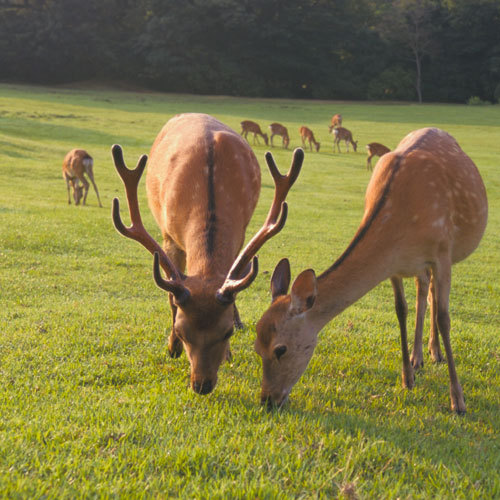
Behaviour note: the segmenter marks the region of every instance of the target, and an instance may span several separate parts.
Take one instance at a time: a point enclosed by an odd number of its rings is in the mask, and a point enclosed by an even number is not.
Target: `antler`
[[[294,152],[291,167],[286,175],[282,175],[278,169],[271,153],[267,152],[265,156],[267,163],[275,184],[274,198],[266,219],[260,230],[256,233],[236,259],[228,273],[224,283],[217,293],[217,298],[220,302],[227,303],[233,302],[237,293],[248,287],[256,277],[258,270],[258,260],[255,255],[265,242],[281,231],[286,222],[288,207],[285,200],[288,193],[300,173],[304,157],[304,151],[298,147]],[[251,262],[250,270],[243,278],[239,277]]]
[[[158,253],[158,260],[164,270],[172,279],[168,281],[162,278],[162,288],[174,294],[176,298],[190,293],[181,283],[185,276],[180,272],[161,247],[146,230],[143,224],[139,208],[137,192],[138,185],[146,165],[147,159],[147,155],[142,155],[139,160],[135,169],[128,169],[124,162],[122,148],[117,144],[112,146],[112,154],[114,161],[115,167],[125,186],[130,216],[132,224],[130,227],[126,227],[121,220],[119,208],[119,202],[118,198],[113,198],[112,216],[115,227],[123,236],[136,240],[140,243],[154,255]]]

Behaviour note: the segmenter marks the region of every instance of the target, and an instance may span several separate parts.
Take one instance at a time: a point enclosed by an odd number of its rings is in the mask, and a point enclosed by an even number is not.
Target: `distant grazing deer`
[[[305,143],[307,139],[308,140],[310,148],[311,152],[312,150],[312,143],[314,143],[316,152],[319,152],[320,147],[320,143],[315,140],[312,130],[305,126],[301,126],[299,130],[300,136],[301,134],[302,144],[304,148],[306,147]]]
[[[144,228],[138,205],[137,188],[148,158],[144,154],[133,171],[125,166],[121,147],[115,144],[112,149],[115,166],[125,186],[132,226],[125,227],[120,217],[118,199],[113,199],[113,219],[116,229],[123,235],[139,242],[154,255],[154,278],[157,285],[168,293],[172,310],[173,325],[169,340],[170,357],[178,357],[185,348],[191,366],[191,387],[197,394],[209,394],[215,387],[218,369],[222,361],[229,356],[229,339],[233,333],[233,326],[241,326],[235,303],[236,295],[252,283],[258,273],[258,261],[255,255],[265,242],[280,231],[284,225],[287,214],[286,195],[299,174],[303,158],[303,150],[296,149],[288,176],[280,174],[270,153],[266,153],[266,159],[275,183],[274,199],[264,224],[241,252],[246,229],[258,200],[261,184],[260,167],[249,145],[233,130],[209,115],[190,113],[178,115],[169,120],[160,132],[152,146],[146,184],[149,205],[163,236],[163,249]],[[160,264],[168,278],[164,278],[160,270]],[[183,274],[186,267],[190,275]]]
[[[262,132],[260,126],[255,122],[247,120],[241,122],[242,129],[241,134],[244,138],[248,140],[247,137],[249,132],[253,134],[254,141],[253,142],[254,145],[257,139],[258,144],[258,139],[257,135],[259,135],[263,138],[266,145],[268,145],[269,140],[267,134]]]
[[[400,328],[403,365],[402,376],[403,387],[412,388],[414,384],[414,369],[423,366],[422,343],[422,330],[429,288],[431,300],[431,330],[429,348],[433,361],[443,361],[439,343],[438,330],[441,334],[448,364],[452,410],[460,414],[466,410],[463,394],[456,372],[450,340],[449,298],[451,283],[451,266],[471,254],[478,245],[486,227],[488,208],[485,188],[477,168],[450,135],[436,128],[426,128],[412,132],[402,140],[395,151],[385,154],[378,162],[366,191],[364,216],[354,238],[334,264],[317,277],[312,269],[305,270],[294,280],[289,296],[290,268],[287,258],[279,262],[271,279],[272,304],[257,324],[256,350],[263,362],[262,403],[281,406],[307,366],[316,345],[318,332],[332,319],[384,280],[390,277],[394,291],[396,311]],[[412,355],[408,352],[406,323],[407,309],[402,278],[416,275],[417,291],[417,308],[415,338]]]
[[[329,132],[331,133],[334,128],[343,126],[342,125],[342,115],[340,114],[336,114],[332,116],[331,123],[329,126]]]
[[[354,152],[358,151],[357,150],[357,145],[358,141],[353,141],[352,133],[347,129],[340,127],[333,129],[332,133],[335,135],[333,147],[333,152],[335,152],[335,145],[337,145],[338,150],[339,154],[341,152],[339,144],[341,140],[345,141],[346,147],[346,151],[349,152],[349,143],[351,143],[353,147]]]
[[[74,149],[67,153],[64,159],[62,168],[63,178],[66,182],[68,194],[68,204],[71,204],[70,185],[73,190],[73,197],[76,205],[80,205],[79,204],[83,195],[83,200],[82,204],[85,205],[89,187],[89,184],[84,175],[85,174],[88,176],[95,190],[98,200],[99,206],[102,207],[98,191],[93,174],[93,159],[86,151],[79,149]],[[78,185],[80,181],[83,186]]]
[[[367,144],[366,148],[368,153],[367,162],[367,169],[372,170],[371,160],[375,155],[380,157],[389,152],[390,152],[390,149],[382,144],[374,142]]]
[[[288,133],[287,128],[282,125],[278,123],[272,123],[272,124],[268,126],[271,132],[270,138],[271,146],[273,146],[273,138],[276,134],[277,135],[282,137],[282,144],[284,148],[288,148],[290,140],[289,137]]]

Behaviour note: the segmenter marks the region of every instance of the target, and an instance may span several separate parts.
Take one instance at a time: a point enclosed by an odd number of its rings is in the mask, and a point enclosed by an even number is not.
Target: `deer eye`
[[[286,353],[287,349],[288,348],[284,345],[280,345],[276,347],[275,346],[274,353],[275,355],[278,361],[279,361],[282,356]]]
[[[224,341],[229,339],[233,334],[234,333],[234,329],[232,327],[225,335],[223,339]]]

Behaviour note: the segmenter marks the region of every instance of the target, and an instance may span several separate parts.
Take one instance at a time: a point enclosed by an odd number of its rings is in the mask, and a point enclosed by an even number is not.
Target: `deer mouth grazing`
[[[288,391],[275,398],[269,394],[261,394],[261,405],[266,407],[266,409],[270,411],[275,410],[280,410],[286,405],[289,400],[289,391]]]

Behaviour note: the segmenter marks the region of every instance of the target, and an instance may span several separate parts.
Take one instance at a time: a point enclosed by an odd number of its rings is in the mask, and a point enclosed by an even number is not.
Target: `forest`
[[[496,103],[500,100],[500,0],[85,0],[0,0],[0,81],[45,84],[65,84],[84,81],[111,82],[162,91],[199,94],[320,99],[413,101],[417,102]]]

